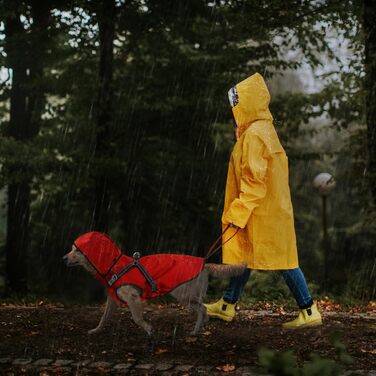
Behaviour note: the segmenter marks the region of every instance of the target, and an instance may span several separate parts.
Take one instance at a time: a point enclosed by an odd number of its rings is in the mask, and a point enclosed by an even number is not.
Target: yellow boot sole
[[[288,325],[288,323],[284,324],[282,324],[283,329],[294,330],[309,327],[318,326],[322,325],[322,319],[318,319],[316,320],[310,321],[310,322],[299,325]]]
[[[235,317],[225,316],[220,314],[214,313],[207,313],[208,316],[212,318],[215,318],[220,319],[227,322],[231,322],[234,318]]]

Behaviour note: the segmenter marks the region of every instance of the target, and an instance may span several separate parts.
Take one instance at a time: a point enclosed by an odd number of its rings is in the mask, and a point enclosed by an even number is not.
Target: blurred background
[[[203,256],[219,234],[228,161],[234,143],[231,110],[227,96],[228,89],[255,72],[264,75],[271,92],[271,107],[277,131],[289,158],[290,180],[301,266],[315,294],[332,296],[345,301],[367,301],[375,297],[376,277],[376,133],[376,35],[375,28],[376,10],[365,1],[287,1],[121,0],[49,0],[8,1],[0,0],[0,293],[4,298],[36,296],[48,296],[52,299],[86,303],[103,300],[102,287],[82,270],[65,268],[61,259],[79,235],[92,230],[108,232],[125,254],[140,251],[142,255],[161,252],[183,253]],[[288,297],[289,293],[278,273],[257,272],[247,286],[247,296],[257,299],[280,299]],[[324,171],[335,177],[336,185],[324,200],[312,184],[314,177]],[[213,281],[210,293],[217,294],[218,281]],[[221,262],[218,254],[211,261]],[[323,201],[326,205],[324,221]]]

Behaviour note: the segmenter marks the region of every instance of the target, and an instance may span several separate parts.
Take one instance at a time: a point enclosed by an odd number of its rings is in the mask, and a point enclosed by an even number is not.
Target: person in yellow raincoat
[[[299,269],[292,205],[288,177],[288,159],[273,125],[273,117],[269,110],[270,94],[262,76],[257,72],[229,90],[229,97],[235,122],[236,143],[230,158],[226,187],[224,209],[222,219],[223,231],[223,263],[228,264],[246,263],[248,267],[242,276],[232,278],[223,296],[218,302],[205,305],[209,316],[231,321],[235,315],[235,306],[249,278],[252,269],[263,270],[280,270],[300,309],[299,315],[295,320],[282,324],[286,329],[321,324],[321,316],[311,297],[303,272]]]

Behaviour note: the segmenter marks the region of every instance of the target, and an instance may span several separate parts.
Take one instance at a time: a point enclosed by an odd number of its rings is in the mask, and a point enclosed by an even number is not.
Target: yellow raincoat
[[[223,264],[238,264],[246,261],[249,268],[266,270],[291,269],[298,267],[297,249],[292,206],[288,178],[288,160],[272,123],[273,119],[269,109],[270,94],[262,76],[257,73],[236,85],[238,102],[232,109],[239,132],[239,138],[235,145],[230,158],[226,187],[224,211],[222,218],[223,230],[229,224],[233,224],[241,228],[234,237],[236,229],[230,228],[223,234]]]

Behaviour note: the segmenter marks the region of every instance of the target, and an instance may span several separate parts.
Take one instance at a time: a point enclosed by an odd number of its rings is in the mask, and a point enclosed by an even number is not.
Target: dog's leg
[[[197,314],[197,319],[193,331],[189,334],[193,335],[197,335],[201,330],[204,324],[208,321],[208,317],[206,311],[206,307],[201,303],[203,302],[191,302],[191,304],[192,308],[196,310]]]
[[[123,286],[119,288],[117,293],[120,298],[127,303],[131,312],[134,322],[145,330],[149,336],[152,334],[152,326],[143,319],[143,308],[141,299],[138,290],[130,286]]]
[[[194,329],[190,334],[193,335],[197,335],[200,331],[205,323],[209,320],[206,311],[206,307],[202,303],[203,297],[205,296],[208,284],[208,272],[204,269],[197,278],[182,285],[181,285],[171,292],[171,293],[180,303],[185,305],[197,312],[197,318]]]
[[[105,326],[110,318],[116,310],[117,306],[117,302],[109,295],[108,294],[105,310],[103,314],[97,327],[88,331],[88,334],[94,334],[100,332]]]

